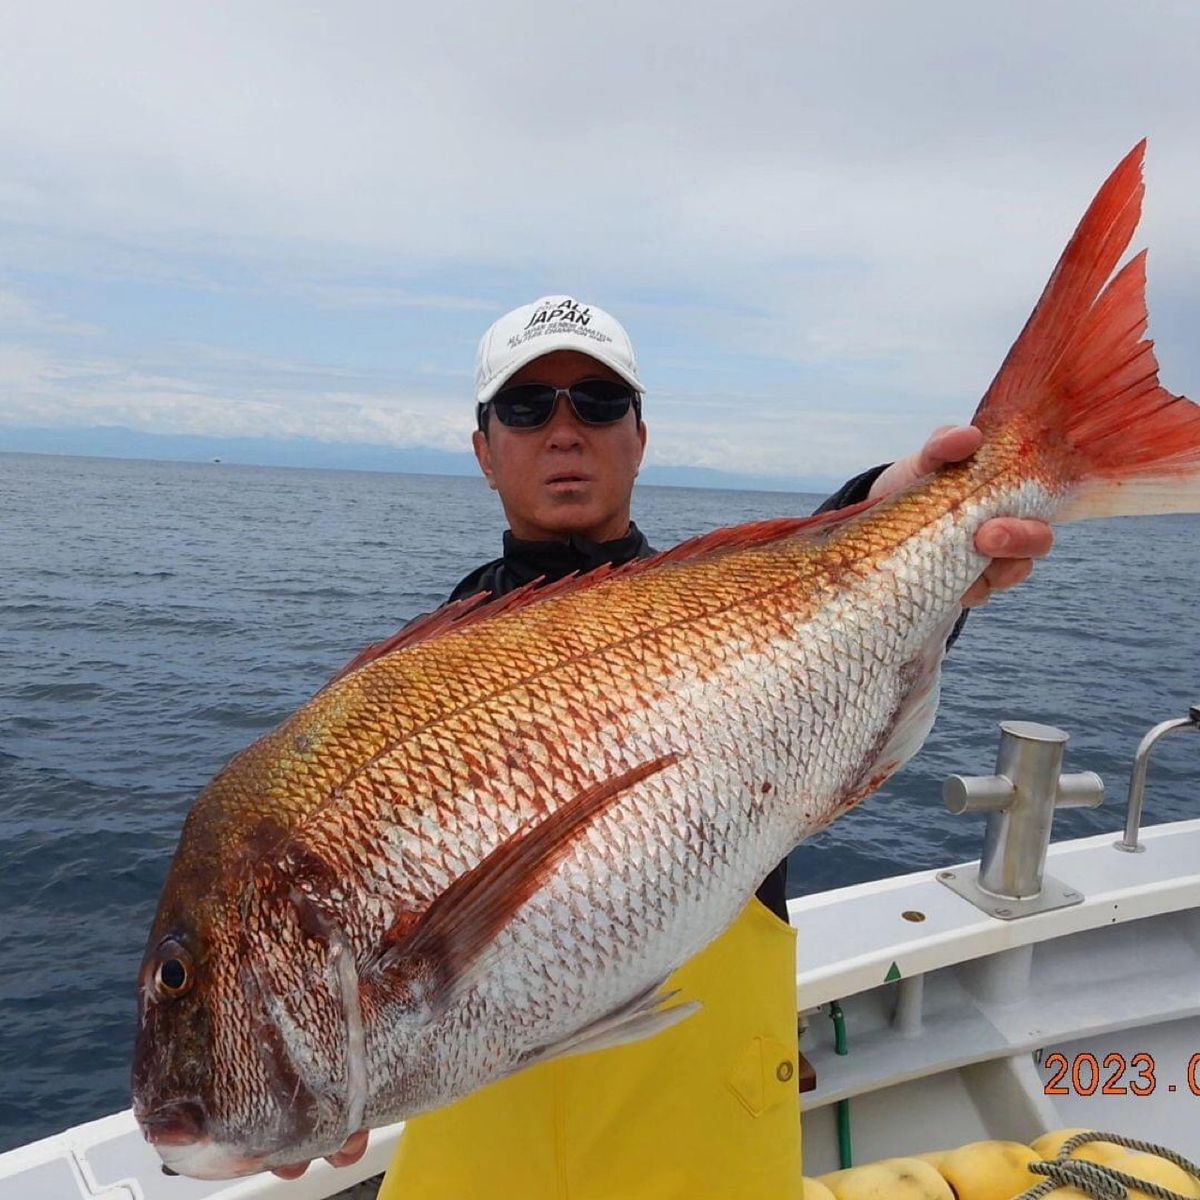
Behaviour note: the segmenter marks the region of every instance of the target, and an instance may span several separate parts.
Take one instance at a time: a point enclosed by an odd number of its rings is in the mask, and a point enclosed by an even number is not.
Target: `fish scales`
[[[461,1094],[513,1068],[662,979],[732,917],[748,892],[836,794],[862,775],[904,695],[895,670],[918,649],[927,632],[905,622],[928,605],[927,591],[956,598],[974,567],[962,568],[942,585],[922,567],[931,558],[928,504],[832,537],[823,545],[784,542],[640,577],[618,579],[510,616],[499,632],[482,625],[373,664],[332,688],[296,719],[307,748],[336,747],[331,762],[362,764],[342,774],[327,764],[310,785],[329,789],[322,805],[306,791],[285,840],[306,852],[274,873],[306,870],[309,896],[329,901],[330,880],[340,881],[339,924],[363,960],[401,912],[420,913],[442,890],[528,823],[565,804],[582,788],[664,752],[685,751],[678,766],[629,789],[496,940],[493,959],[504,966],[483,976],[445,1015],[436,1036],[418,1037],[398,1051],[383,1004],[372,1009],[365,1045],[368,1077],[379,1082],[366,1102],[368,1124],[411,1107],[415,1081],[437,1078],[442,1098]],[[350,1073],[329,954],[271,957],[262,986],[307,1093],[339,1096]],[[261,924],[273,945],[296,947],[306,936],[293,908],[273,902],[281,886],[260,884]],[[479,670],[453,695],[421,684],[492,655],[509,673]],[[549,788],[508,767],[513,755],[545,758]],[[522,646],[541,639],[542,650],[527,678],[512,679]],[[456,1029],[472,1031],[473,1053],[445,1055]],[[596,632],[586,654],[568,632],[577,623]],[[394,720],[387,705],[398,693],[408,697],[405,722]],[[617,686],[610,658],[624,648],[625,686]],[[546,958],[545,945],[574,945],[575,957]],[[342,1053],[321,1055],[320,1046],[342,1042]],[[488,827],[465,814],[482,810],[492,819]],[[337,726],[356,728],[357,750]],[[432,757],[450,783],[422,765]],[[620,857],[596,850],[621,844]],[[920,534],[907,552],[895,545]],[[890,580],[892,603],[880,607]]]
[[[581,896],[591,897],[592,936],[583,962],[559,963],[560,1012],[608,1011],[618,1000],[603,987],[606,970],[635,942],[647,947],[646,987],[665,976],[691,935],[712,925],[707,908],[727,876],[736,895],[744,894],[746,876],[760,875],[795,837],[793,816],[772,831],[764,797],[821,789],[808,781],[798,755],[767,757],[763,747],[801,741],[836,747],[837,738],[821,736],[850,710],[867,716],[878,700],[856,701],[838,681],[837,664],[858,651],[858,693],[890,694],[881,677],[889,652],[821,625],[819,613],[798,637],[796,621],[816,607],[802,585],[810,578],[833,580],[844,565],[886,553],[910,530],[927,528],[927,505],[921,505],[915,521],[896,520],[830,545],[823,558],[807,546],[746,552],[705,605],[696,604],[697,586],[686,571],[653,580],[657,596],[691,598],[691,604],[651,603],[639,609],[652,614],[686,612],[688,628],[679,620],[642,622],[643,671],[665,664],[676,676],[674,712],[642,705],[635,695],[614,693],[604,645],[559,665],[566,719],[580,740],[549,741],[535,730],[530,739],[553,763],[561,783],[553,792],[517,786],[517,803],[505,803],[519,777],[497,767],[494,797],[473,796],[471,807],[500,815],[493,838],[482,839],[478,823],[454,819],[455,789],[426,796],[449,818],[438,826],[455,844],[443,850],[447,878],[481,859],[540,809],[567,801],[583,784],[674,745],[689,744],[693,770],[645,782],[597,823],[586,847],[565,861],[554,882],[510,927],[511,947],[498,946],[497,957],[513,962],[559,933],[579,944],[579,931],[556,930],[563,916],[576,917]],[[881,618],[876,601],[881,573],[858,572],[872,583],[857,605],[859,627],[902,631],[914,607],[929,608],[923,587],[955,598],[969,582],[970,567],[942,584],[923,567],[931,552],[922,546],[894,556],[896,622]],[[484,1040],[513,1060],[511,1038],[534,1037],[526,1052],[554,1040],[560,1029],[537,1028],[548,999],[501,990],[496,995],[463,997],[462,1007],[476,1029],[490,1011],[528,1014],[535,1029],[509,1029]],[[865,769],[862,760],[893,713],[884,710],[863,737],[808,772],[834,789]],[[588,596],[555,603],[584,610],[556,616],[559,623],[607,615],[610,601],[601,587]],[[772,584],[772,605],[762,612],[746,604],[763,593],[762,574],[792,581],[791,597]],[[490,751],[522,745],[521,725],[513,716],[490,739]],[[530,704],[519,686],[487,700],[509,714]],[[759,681],[758,698],[740,704],[742,720],[727,720],[729,696],[755,696],[746,679]],[[615,863],[597,859],[596,844],[623,847]],[[837,605],[838,624],[853,624],[854,598]],[[699,752],[706,725],[718,734],[708,755]],[[609,895],[626,897],[614,918],[604,903]],[[690,662],[690,686],[679,688],[677,672]],[[756,732],[778,721],[785,727],[766,739]],[[805,681],[826,678],[830,686],[805,690]],[[378,820],[390,820],[386,804],[375,811]],[[452,745],[467,732],[449,729]],[[587,716],[571,721],[581,701]],[[618,727],[620,739],[603,736]],[[382,1097],[384,1110],[397,1098]],[[738,745],[754,748],[744,758]]]
[[[927,526],[926,505],[913,518],[868,526],[818,547],[800,542],[737,552],[727,559],[611,583],[512,616],[497,647],[483,625],[367,668],[352,677],[357,695],[343,720],[373,712],[375,675],[385,694],[415,694],[388,676],[399,673],[420,682],[442,650],[464,665],[492,652],[510,671],[503,689],[484,671],[469,704],[450,709],[443,692],[415,690],[428,709],[410,708],[411,732],[390,744],[373,743],[370,768],[338,782],[338,800],[307,812],[289,833],[327,863],[329,878],[351,878],[358,902],[341,906],[341,924],[363,953],[378,943],[398,909],[419,912],[445,887],[530,821],[565,803],[583,787],[668,750],[687,750],[680,767],[637,786],[595,824],[599,844],[625,843],[620,862],[582,845],[496,941],[495,959],[507,968],[481,980],[444,1019],[473,1029],[478,1053],[443,1062],[444,1033],[414,1057],[412,1044],[398,1057],[393,1039],[367,1035],[368,1076],[385,1082],[367,1104],[369,1123],[406,1106],[413,1079],[439,1077],[443,1095],[458,1094],[519,1063],[659,981],[732,916],[754,884],[799,836],[798,825],[859,774],[903,695],[885,676],[897,650],[861,633],[873,627],[893,643],[904,627],[878,608],[883,557],[904,537]],[[415,766],[441,736],[451,748],[476,741],[490,776],[476,779],[468,807],[486,810],[496,822],[491,838],[460,815],[467,802]],[[532,745],[549,759],[553,789],[534,789],[507,768],[509,754]],[[332,999],[323,1010],[276,1013],[295,1039],[306,1026],[326,1038],[339,1019]],[[556,654],[539,654],[535,675],[543,699],[537,704],[529,682],[511,683],[520,648],[544,636]],[[907,594],[928,584],[901,553],[891,570],[900,615],[924,602]],[[653,706],[638,688],[614,688],[608,657],[614,647],[635,645],[628,677],[652,683]],[[421,812],[422,875],[410,870],[412,839],[388,836],[403,811]],[[273,979],[280,995],[305,995],[313,986],[313,971]],[[584,951],[578,959],[545,959],[544,947],[569,937]],[[839,662],[858,657],[858,700],[839,684]],[[835,604],[836,622],[822,621],[822,605],[849,573],[855,586]],[[316,1094],[337,1093],[345,1068],[307,1080]],[[564,631],[577,623],[599,632],[587,654]],[[339,846],[375,846],[368,860],[338,857]],[[368,901],[378,877],[388,878],[388,904]],[[941,592],[956,597],[970,580],[962,570]],[[571,899],[590,914],[583,932],[571,921]],[[610,906],[615,874],[627,900],[616,914]],[[822,748],[807,764],[796,751],[802,744]],[[841,723],[858,728],[857,737],[835,736]],[[530,722],[529,713],[555,713],[554,721]],[[613,603],[624,589],[647,593]],[[365,726],[384,729],[390,723],[379,716]]]

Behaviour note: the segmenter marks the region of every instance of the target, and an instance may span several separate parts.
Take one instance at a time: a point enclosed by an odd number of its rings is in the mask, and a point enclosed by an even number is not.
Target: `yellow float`
[[[802,1182],[802,1200],[836,1200],[834,1194],[823,1184],[817,1180],[805,1177]]]
[[[918,1158],[889,1159],[859,1167],[846,1169],[820,1177],[819,1182],[825,1185],[837,1200],[954,1200],[954,1194],[946,1180],[934,1167]]]
[[[1028,1169],[1031,1162],[1056,1159],[1065,1143],[1085,1129],[1066,1129],[1045,1134],[1029,1146],[1009,1141],[985,1141],[907,1158],[893,1158],[824,1175],[817,1180],[804,1179],[804,1200],[940,1200],[1014,1200],[1046,1179]],[[1200,1179],[1164,1158],[1103,1141],[1090,1141],[1074,1149],[1069,1158],[1104,1166],[1195,1200],[1200,1200]],[[1086,1194],[1075,1187],[1063,1186],[1045,1194],[1047,1200],[1086,1200]],[[1146,1192],[1136,1188],[1128,1193],[1130,1200],[1149,1200]]]

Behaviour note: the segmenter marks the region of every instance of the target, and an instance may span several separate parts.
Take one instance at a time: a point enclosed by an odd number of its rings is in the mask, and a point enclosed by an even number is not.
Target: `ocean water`
[[[127,1105],[135,974],[159,891],[186,811],[198,790],[231,755],[290,713],[363,646],[440,601],[462,574],[497,552],[503,523],[494,497],[475,479],[12,455],[0,459],[0,1150]],[[973,615],[947,663],[939,720],[924,750],[885,789],[791,855],[790,891],[796,894],[978,856],[983,819],[951,817],[940,803],[941,782],[948,773],[990,771],[1000,718],[1044,720],[1072,732],[1067,768],[1099,770],[1111,790],[1105,808],[1061,814],[1057,837],[1120,829],[1130,756],[1145,728],[1200,701],[1199,519],[1170,517],[1068,527],[1032,581]],[[636,496],[635,518],[660,548],[719,525],[809,511],[820,497],[645,487]],[[1200,740],[1179,736],[1157,750],[1147,799],[1147,822],[1200,816]]]

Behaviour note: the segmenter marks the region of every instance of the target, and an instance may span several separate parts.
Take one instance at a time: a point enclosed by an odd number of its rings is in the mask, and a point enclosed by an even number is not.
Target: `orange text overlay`
[[[1195,1053],[1175,1070],[1163,1072],[1164,1078],[1160,1080],[1158,1065],[1153,1054],[1142,1052],[1128,1057],[1115,1051],[1101,1055],[1084,1052],[1069,1057],[1057,1051],[1046,1056],[1043,1065],[1051,1074],[1044,1086],[1044,1094],[1051,1096],[1127,1096],[1145,1097],[1162,1093],[1190,1092],[1194,1096],[1200,1096],[1200,1053]],[[1167,1075],[1183,1077],[1167,1079]]]

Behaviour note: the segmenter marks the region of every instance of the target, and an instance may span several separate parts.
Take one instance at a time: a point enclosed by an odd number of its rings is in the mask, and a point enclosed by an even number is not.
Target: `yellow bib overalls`
[[[447,1108],[415,1118],[408,1124],[379,1194],[379,1200],[799,1200],[802,1193],[797,1067],[794,930],[753,899],[728,931],[673,975],[665,987],[681,992],[673,1002],[699,1000],[702,1010],[660,1035],[638,1043],[543,1064],[495,1084]]]

